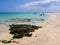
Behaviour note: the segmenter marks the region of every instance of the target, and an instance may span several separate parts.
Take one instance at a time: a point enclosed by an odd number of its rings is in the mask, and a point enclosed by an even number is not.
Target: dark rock
[[[32,21],[30,20],[32,19],[28,19],[28,22]]]
[[[7,42],[7,40],[2,40],[2,43],[6,44]]]
[[[29,37],[33,35],[31,34],[25,34],[25,36]]]
[[[7,43],[11,43],[10,39],[9,41],[5,40],[0,41],[5,44]]]
[[[31,25],[24,24],[18,25],[13,24],[8,26],[10,26],[10,30],[9,28],[10,31],[11,32],[9,33],[14,35],[13,38],[21,38],[25,36],[31,36],[33,35],[28,33],[33,32],[37,29],[40,28],[39,26]]]
[[[42,21],[44,21],[44,19],[39,19]]]

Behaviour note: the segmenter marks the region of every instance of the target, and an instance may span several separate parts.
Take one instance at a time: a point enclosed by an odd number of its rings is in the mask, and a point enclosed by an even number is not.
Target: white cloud
[[[35,1],[24,4],[19,6],[18,8],[20,8],[24,10],[29,10],[32,11],[30,10],[36,11],[34,10],[38,11],[37,10],[43,11],[42,10],[44,11],[46,10],[50,10],[50,11],[54,9],[55,7],[57,10],[58,11],[57,7],[58,9],[60,6],[60,1],[58,0],[40,0],[42,1],[39,0],[37,1]]]
[[[42,1],[34,1],[29,3],[23,4],[25,5],[20,5],[20,7],[31,7],[39,5],[48,3],[53,2],[58,2],[60,0],[44,0]]]

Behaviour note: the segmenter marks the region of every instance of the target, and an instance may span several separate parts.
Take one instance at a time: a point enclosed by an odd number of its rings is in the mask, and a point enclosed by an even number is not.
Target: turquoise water
[[[46,13],[42,14],[44,13],[38,13],[28,12],[30,13],[24,12],[0,12],[0,23],[4,23],[7,22],[5,23],[10,22],[8,23],[12,22],[10,23],[14,22],[18,23],[18,22],[21,23],[19,21],[21,21],[20,19],[33,19],[33,22],[35,20],[36,22],[39,18],[39,20],[42,19],[47,20],[51,17]],[[19,20],[17,21],[16,22],[16,19]],[[24,22],[24,20],[22,21],[23,22]],[[42,16],[41,17],[41,15],[42,15]],[[11,21],[11,19],[12,19],[12,20]]]
[[[47,18],[49,16],[46,14],[43,16],[41,16],[39,15],[43,13],[0,13],[0,19],[12,18],[36,18],[40,19],[43,18]]]

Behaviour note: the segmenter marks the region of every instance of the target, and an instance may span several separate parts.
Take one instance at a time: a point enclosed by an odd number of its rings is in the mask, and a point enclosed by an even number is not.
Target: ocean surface
[[[26,22],[28,20],[26,19],[31,19],[32,21],[30,22],[35,21],[45,21],[49,19],[50,19],[50,15],[47,13],[41,13],[29,12],[0,12],[0,24],[5,23],[17,23]],[[26,21],[25,22],[25,20],[26,20]]]

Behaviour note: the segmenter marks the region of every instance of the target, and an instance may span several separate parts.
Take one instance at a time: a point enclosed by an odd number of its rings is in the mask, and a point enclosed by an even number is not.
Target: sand
[[[21,39],[15,39],[16,43],[10,43],[6,44],[0,43],[0,45],[60,45],[60,13],[53,13],[49,14],[53,17],[49,22],[47,22],[42,25],[44,27],[37,30],[36,30],[31,34],[33,34],[32,37],[24,37]],[[0,40],[4,40],[2,39],[6,40],[4,39],[8,40],[12,38],[12,36],[13,35],[9,34],[9,26],[5,25],[0,25]],[[38,26],[41,24],[37,23]],[[3,32],[3,30],[4,30],[4,31]]]

